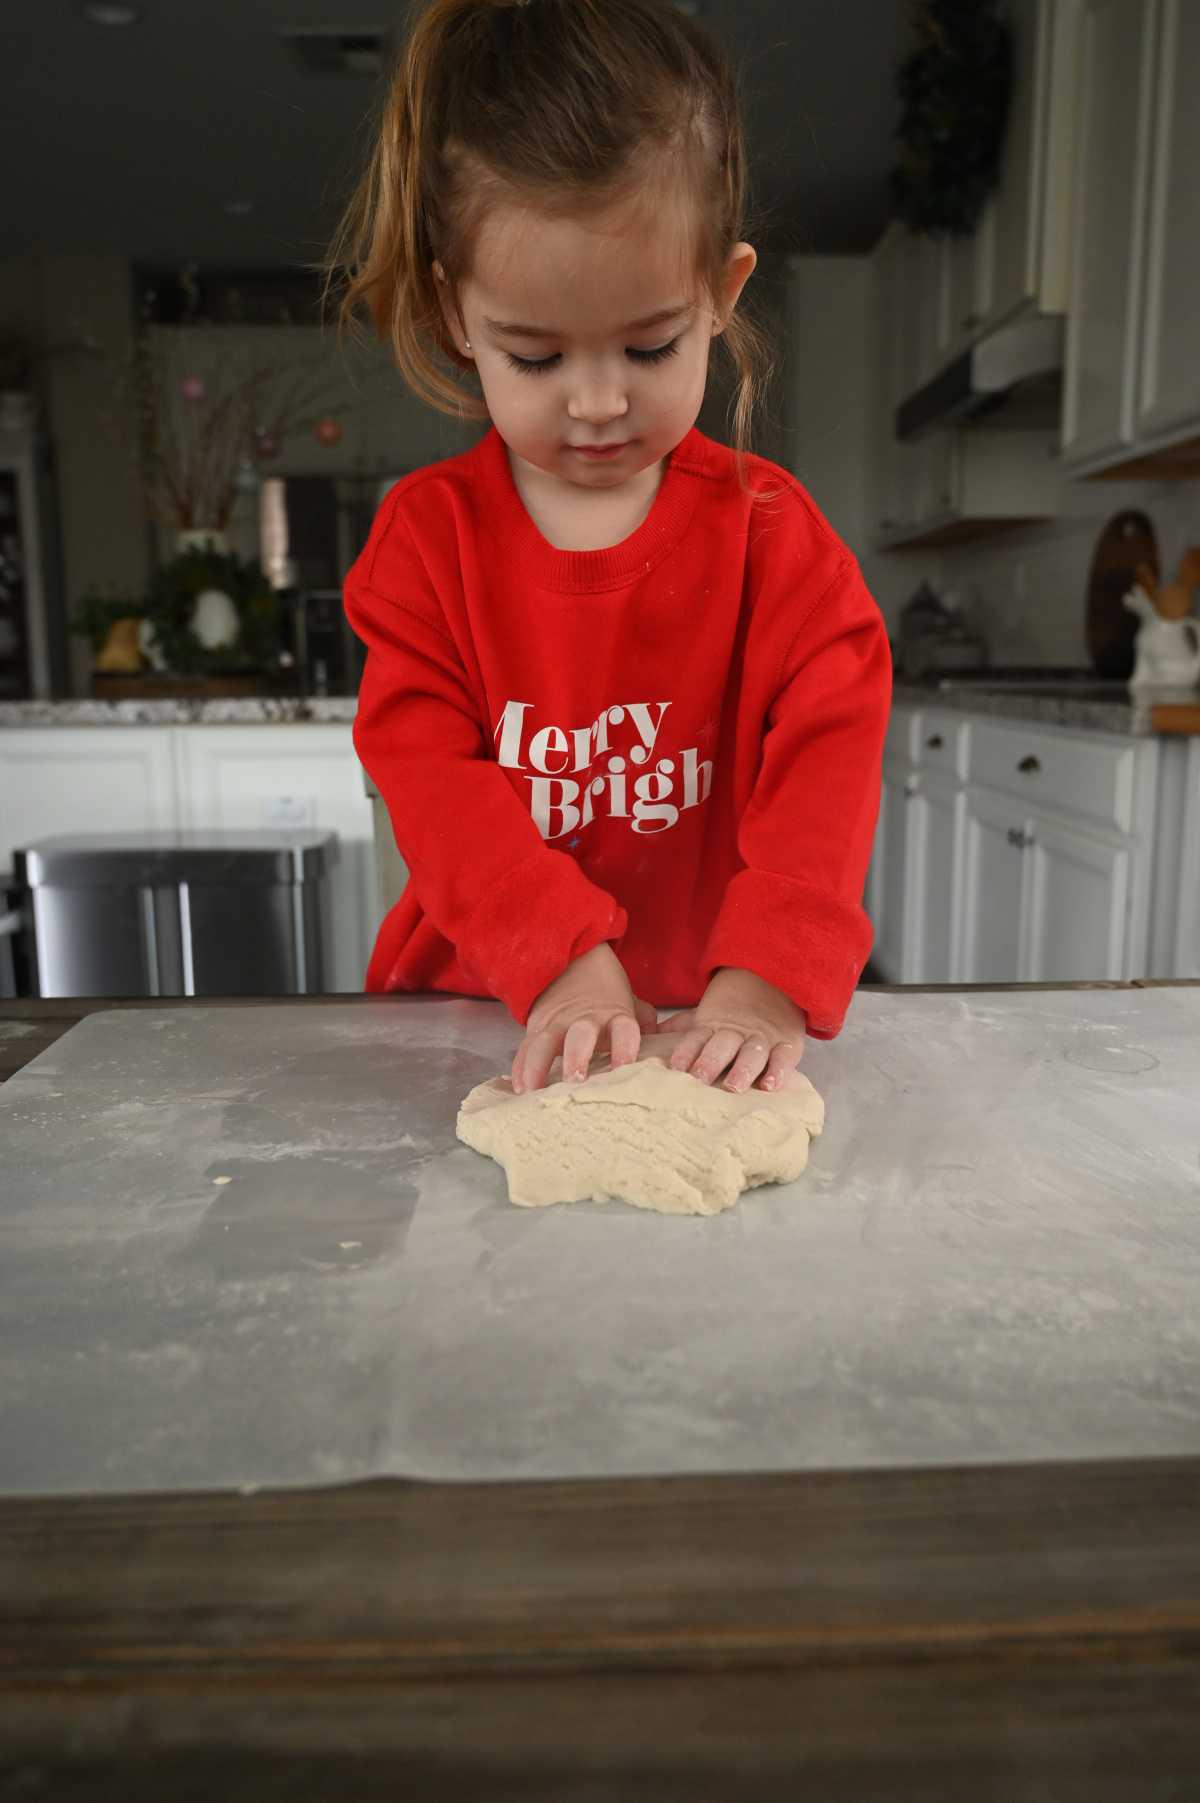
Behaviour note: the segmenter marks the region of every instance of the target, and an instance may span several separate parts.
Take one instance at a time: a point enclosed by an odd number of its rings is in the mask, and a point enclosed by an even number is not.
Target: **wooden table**
[[[1200,1795],[1200,1458],[952,1469],[463,1486],[384,1481],[329,1490],[0,1501],[0,1797],[162,1799],[435,1798],[723,1803],[729,1798],[922,1799],[1180,1800]],[[162,1003],[0,1002],[0,1075],[9,1075],[92,1008]]]

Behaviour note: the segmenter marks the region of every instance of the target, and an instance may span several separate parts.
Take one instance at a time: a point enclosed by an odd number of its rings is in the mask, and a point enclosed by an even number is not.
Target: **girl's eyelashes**
[[[506,351],[505,356],[510,366],[524,373],[534,374],[547,373],[561,360],[559,354],[539,360],[524,359]],[[666,344],[649,351],[627,348],[626,354],[638,363],[655,364],[678,352],[680,337],[677,337]]]

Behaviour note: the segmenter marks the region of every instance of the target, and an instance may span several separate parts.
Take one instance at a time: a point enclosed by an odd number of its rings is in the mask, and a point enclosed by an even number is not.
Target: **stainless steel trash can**
[[[40,996],[137,995],[152,996],[309,994],[321,992],[328,963],[329,873],[338,851],[336,833],[311,831],[194,831],[60,836],[43,839],[14,853],[14,876],[24,886],[32,936],[29,961]]]

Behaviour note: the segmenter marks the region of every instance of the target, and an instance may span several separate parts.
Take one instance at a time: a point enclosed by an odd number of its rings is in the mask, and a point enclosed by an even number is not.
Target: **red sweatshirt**
[[[773,461],[748,458],[748,480],[786,492],[753,508],[738,486],[732,451],[693,428],[670,456],[648,515],[629,537],[604,550],[558,550],[540,533],[517,490],[504,441],[492,426],[471,450],[414,471],[389,490],[344,587],[347,616],[368,650],[354,731],[355,749],[385,800],[411,883],[383,921],[367,972],[367,990],[438,990],[499,997],[522,1024],[538,996],[577,956],[610,941],[637,995],[659,1006],[694,1005],[717,967],[746,968],[780,988],[806,1013],[811,1035],[837,1034],[872,941],[861,898],[879,804],[882,745],[892,686],[885,626],[852,555],[797,481]]]

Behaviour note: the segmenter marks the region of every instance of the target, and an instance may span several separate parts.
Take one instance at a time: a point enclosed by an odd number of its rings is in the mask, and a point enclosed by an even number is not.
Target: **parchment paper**
[[[613,1203],[520,1211],[507,1203],[502,1171],[454,1141],[456,1105],[470,1086],[508,1063],[516,1031],[498,1006],[434,1000],[99,1013],[87,1019],[0,1090],[0,1488],[5,1494],[315,1484],[392,1474],[440,1480],[932,1464],[1183,1453],[1200,1451],[1200,990],[858,996],[839,1041],[809,1046],[804,1066],[827,1101],[828,1126],[797,1185],[752,1192],[723,1217],[667,1219]]]

